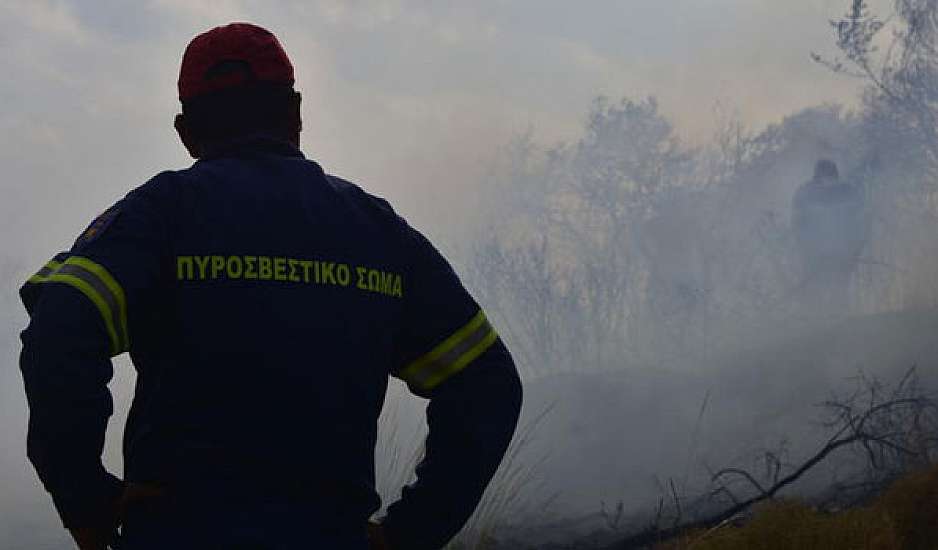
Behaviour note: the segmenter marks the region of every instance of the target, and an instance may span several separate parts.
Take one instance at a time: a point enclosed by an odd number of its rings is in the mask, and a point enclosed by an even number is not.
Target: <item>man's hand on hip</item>
[[[368,522],[367,531],[369,543],[369,550],[392,550],[386,539],[383,526],[381,524],[374,522]]]
[[[107,550],[117,537],[117,527],[116,524],[112,527],[81,527],[68,529],[80,550]]]
[[[70,528],[69,530],[80,550],[106,550],[114,544],[118,537],[118,529],[129,505],[148,499],[163,496],[164,492],[161,488],[146,484],[126,483],[121,494],[112,504],[106,515],[107,520],[101,526],[89,526]]]

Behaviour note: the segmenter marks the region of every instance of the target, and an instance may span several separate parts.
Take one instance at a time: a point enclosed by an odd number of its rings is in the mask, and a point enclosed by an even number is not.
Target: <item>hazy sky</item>
[[[541,139],[550,141],[574,136],[595,95],[642,97],[653,93],[687,139],[701,140],[714,128],[717,104],[757,127],[802,107],[826,101],[850,102],[856,95],[856,82],[832,74],[809,61],[809,51],[832,52],[828,19],[845,11],[847,0],[633,0],[578,2],[547,0],[444,2],[417,0],[291,2],[155,0],[130,3],[115,0],[46,2],[6,0],[0,4],[0,71],[6,76],[0,90],[0,159],[4,167],[2,215],[4,234],[19,236],[6,250],[35,264],[68,242],[99,211],[161,169],[183,167],[190,162],[173,134],[170,121],[177,108],[175,83],[181,54],[189,38],[209,27],[243,19],[267,26],[278,35],[294,61],[304,101],[304,150],[327,168],[385,196],[431,233],[443,233],[453,214],[484,173],[497,146],[530,126]]]
[[[828,101],[850,103],[857,97],[857,84],[810,62],[809,52],[833,53],[828,19],[844,12],[848,0],[673,0],[361,1],[79,1],[1,0],[0,7],[0,167],[0,368],[0,486],[9,497],[0,499],[0,518],[30,518],[16,523],[0,519],[0,544],[11,533],[43,533],[55,523],[49,503],[25,462],[25,405],[16,365],[16,333],[26,321],[14,292],[24,277],[70,243],[96,214],[162,169],[185,167],[191,162],[174,135],[170,121],[178,109],[175,86],[180,58],[187,42],[200,31],[235,20],[255,21],[276,33],[293,59],[304,100],[303,150],[330,170],[388,198],[421,229],[450,243],[470,217],[464,212],[500,144],[530,127],[540,139],[551,142],[575,137],[594,96],[656,96],[686,140],[703,141],[715,126],[717,104],[755,129],[804,107]],[[883,13],[890,0],[874,0],[871,4]],[[49,534],[61,543],[62,533]]]

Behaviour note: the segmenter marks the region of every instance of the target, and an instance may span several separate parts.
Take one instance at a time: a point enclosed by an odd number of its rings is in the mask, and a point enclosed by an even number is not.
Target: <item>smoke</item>
[[[840,1],[798,5],[741,1],[577,5],[567,2],[475,3],[453,7],[396,2],[259,3],[244,1],[201,3],[161,0],[130,10],[120,3],[8,2],[1,7],[0,69],[10,77],[0,92],[0,164],[4,165],[0,262],[1,440],[0,546],[7,548],[66,548],[67,539],[25,457],[26,406],[16,365],[19,331],[27,322],[15,292],[27,275],[68,244],[95,215],[156,172],[189,164],[171,129],[179,57],[193,34],[231,20],[252,20],[273,29],[293,58],[304,99],[304,151],[326,168],[386,197],[445,251],[488,311],[520,363],[528,390],[523,426],[549,408],[513,464],[533,477],[516,489],[518,503],[492,520],[589,529],[606,524],[600,508],[639,511],[653,505],[671,477],[690,493],[706,475],[704,465],[721,466],[789,438],[790,453],[811,447],[812,405],[859,368],[886,375],[914,364],[934,373],[931,330],[935,325],[934,204],[928,167],[909,158],[921,143],[891,123],[890,110],[864,101],[861,82],[834,74],[807,58],[810,50],[833,52],[828,20],[844,11]],[[801,274],[790,228],[790,200],[821,156],[836,159],[845,178],[862,186],[873,218],[870,241],[850,282],[848,305],[832,312],[803,298],[798,289]],[[395,497],[420,444],[422,404],[395,383],[390,391],[379,451],[379,484],[386,501]],[[115,365],[115,409],[106,450],[107,465],[120,473],[119,437],[132,392],[133,370],[124,358]],[[884,14],[891,1],[870,4]]]
[[[812,454],[824,440],[814,405],[849,386],[858,373],[893,381],[914,365],[931,388],[938,382],[934,328],[938,321],[935,252],[935,205],[933,106],[918,99],[931,91],[932,68],[919,62],[915,49],[928,47],[898,31],[904,52],[878,66],[864,59],[842,25],[839,29],[844,54],[873,75],[860,107],[852,110],[833,104],[799,110],[778,123],[750,130],[740,119],[728,118],[709,141],[695,147],[683,142],[655,99],[595,100],[580,134],[567,143],[540,142],[530,131],[506,146],[487,183],[494,201],[479,225],[465,271],[519,360],[527,380],[527,418],[553,404],[549,421],[523,454],[546,481],[525,496],[551,504],[526,520],[534,525],[561,527],[544,538],[623,528],[608,513],[619,502],[643,526],[659,499],[687,500],[706,491],[710,472],[725,466],[749,465],[768,450],[792,463]],[[843,218],[841,253],[833,230],[799,221],[791,203],[822,157],[834,159],[857,198],[846,217],[832,211],[829,191],[821,207],[828,222]],[[792,491],[806,495],[850,474],[849,456],[840,456]],[[825,264],[817,264],[803,249],[823,243]],[[837,253],[849,258],[850,269],[829,266]],[[903,13],[933,13],[935,7],[922,4]],[[849,23],[862,30],[865,15]]]

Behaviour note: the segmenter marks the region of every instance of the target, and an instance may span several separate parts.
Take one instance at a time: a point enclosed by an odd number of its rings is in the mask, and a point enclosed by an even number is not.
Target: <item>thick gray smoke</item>
[[[674,492],[688,499],[706,489],[710,470],[737,465],[749,467],[766,451],[782,453],[792,464],[816,451],[824,437],[818,404],[835,392],[849,391],[858,373],[893,381],[915,365],[926,384],[938,384],[938,287],[938,244],[925,236],[935,231],[934,189],[926,162],[911,163],[905,152],[916,144],[894,142],[895,133],[875,117],[876,104],[854,114],[833,105],[806,109],[758,132],[743,132],[737,121],[726,125],[707,148],[684,147],[653,100],[598,100],[594,103],[580,138],[569,144],[545,147],[527,133],[506,147],[487,185],[492,202],[461,267],[519,361],[527,382],[525,424],[532,430],[515,448],[518,454],[488,495],[500,515],[472,525],[511,538],[512,526],[537,526],[534,536],[559,541],[599,531],[613,537]],[[794,195],[812,180],[817,160],[830,158],[840,166],[841,182],[857,192],[857,215],[834,221],[851,264],[848,270],[815,265],[803,249],[815,242],[830,247],[831,229],[804,222],[793,210]],[[793,487],[792,492],[811,495],[848,472],[846,454]],[[412,446],[383,447],[381,456],[400,456]]]
[[[510,456],[464,535],[467,544],[486,534],[504,542],[532,527],[544,539],[623,532],[673,490],[690,496],[707,487],[708,468],[751,464],[762,451],[782,449],[793,462],[814,449],[822,434],[814,406],[860,370],[890,380],[915,364],[924,380],[938,384],[938,242],[934,238],[938,216],[934,98],[917,93],[932,89],[938,71],[915,53],[916,42],[933,48],[935,36],[914,36],[892,60],[839,52],[849,70],[882,76],[881,66],[916,68],[877,85],[835,73],[809,58],[808,47],[828,52],[836,41],[825,21],[849,7],[847,0],[803,5],[726,0],[718,8],[687,0],[624,9],[618,2],[598,3],[593,13],[568,2],[467,3],[464,8],[419,8],[405,3],[285,2],[279,11],[237,0],[202,8],[190,2],[158,1],[137,14],[80,3],[13,2],[0,8],[4,29],[0,68],[20,76],[2,90],[3,232],[0,266],[0,484],[0,548],[61,549],[69,542],[25,458],[26,407],[16,366],[17,334],[26,321],[15,291],[28,274],[70,241],[99,210],[159,170],[188,164],[171,131],[174,73],[185,41],[202,29],[232,19],[252,19],[277,31],[296,62],[305,104],[304,150],[313,158],[386,197],[442,247],[484,306],[518,361],[528,389],[522,426]],[[793,223],[792,200],[822,157],[837,162],[841,180],[858,189],[863,204],[862,248],[847,277],[815,287]],[[395,382],[389,391],[377,456],[379,487],[386,500],[395,498],[420,454],[423,404]],[[120,473],[119,436],[132,391],[133,371],[124,359],[115,364],[115,406],[106,458],[110,469]],[[882,0],[871,4],[880,15],[930,2]],[[807,494],[838,473],[833,467],[793,489]],[[738,108],[729,112],[712,107],[717,97]]]
[[[623,518],[646,520],[660,498],[688,499],[706,490],[712,470],[737,465],[749,467],[768,450],[793,464],[814,454],[824,440],[819,401],[852,388],[858,374],[893,382],[914,366],[928,388],[938,385],[938,309],[936,213],[934,81],[938,73],[930,47],[936,39],[934,3],[899,0],[894,57],[873,59],[878,19],[857,1],[836,34],[848,67],[817,55],[816,61],[835,71],[867,74],[869,85],[860,108],[851,111],[833,104],[801,110],[768,127],[747,131],[742,121],[729,119],[705,146],[684,145],[654,99],[595,100],[580,135],[567,144],[540,143],[534,133],[523,134],[506,148],[487,183],[492,201],[464,268],[520,362],[528,381],[527,421],[546,411],[534,438],[518,451],[535,479],[523,487],[504,486],[523,495],[505,523],[522,516],[547,538],[642,527]],[[836,456],[790,490],[809,496],[850,473],[850,455]]]

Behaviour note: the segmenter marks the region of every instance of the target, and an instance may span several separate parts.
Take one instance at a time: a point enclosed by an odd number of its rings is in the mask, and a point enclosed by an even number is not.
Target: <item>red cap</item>
[[[264,28],[248,23],[232,23],[225,26],[216,27],[197,36],[188,44],[183,56],[178,84],[179,97],[181,101],[205,94],[238,86],[250,81],[267,82],[292,86],[295,80],[293,66],[276,37]]]

